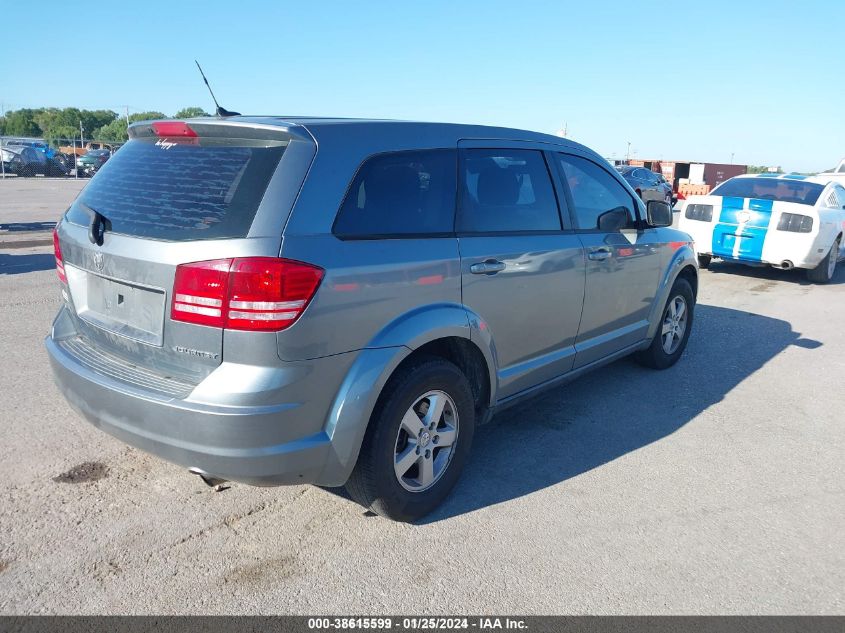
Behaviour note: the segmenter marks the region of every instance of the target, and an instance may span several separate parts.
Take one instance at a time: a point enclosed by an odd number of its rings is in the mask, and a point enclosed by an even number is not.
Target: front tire
[[[806,275],[809,281],[820,284],[826,284],[831,280],[835,273],[838,257],[840,245],[840,238],[837,237],[826,256],[815,268],[806,270]]]
[[[686,279],[680,278],[675,281],[664,308],[658,330],[649,347],[635,355],[636,360],[645,366],[656,369],[665,369],[675,364],[678,360],[686,347],[693,323],[695,300],[692,288]]]
[[[455,484],[467,460],[473,438],[475,421],[475,407],[469,383],[459,368],[445,359],[430,357],[404,367],[389,381],[379,399],[370,421],[355,468],[346,484],[347,491],[354,500],[371,511],[394,520],[409,522],[427,515],[445,499]]]

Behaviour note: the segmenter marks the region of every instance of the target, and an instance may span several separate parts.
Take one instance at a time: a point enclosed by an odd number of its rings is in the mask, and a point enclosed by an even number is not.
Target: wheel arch
[[[463,306],[452,304],[441,304],[417,309],[396,319],[380,331],[367,348],[360,350],[335,397],[324,424],[324,432],[332,442],[329,460],[315,483],[326,486],[339,486],[344,484],[355,466],[367,428],[380,399],[391,378],[402,368],[425,357],[441,357],[455,364],[463,371],[470,383],[476,405],[477,423],[484,422],[490,409],[495,387],[495,373],[490,350],[483,350],[478,343],[470,338],[470,322]]]
[[[659,326],[664,306],[673,285],[678,278],[683,278],[689,282],[693,290],[693,295],[696,299],[699,285],[697,257],[691,245],[686,243],[675,250],[658,287],[649,317],[649,328],[646,340],[650,341],[655,335]]]

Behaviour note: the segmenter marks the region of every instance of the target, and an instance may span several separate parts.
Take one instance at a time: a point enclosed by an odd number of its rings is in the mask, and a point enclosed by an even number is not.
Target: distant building
[[[661,173],[667,181],[672,184],[673,189],[677,192],[681,184],[700,185],[707,185],[710,189],[735,176],[747,173],[747,165],[697,162],[689,161],[675,161],[632,159],[628,161],[614,161],[615,164],[628,164],[646,168],[657,173]]]

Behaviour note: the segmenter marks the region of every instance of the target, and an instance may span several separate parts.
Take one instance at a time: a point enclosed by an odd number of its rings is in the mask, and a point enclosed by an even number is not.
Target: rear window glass
[[[132,139],[105,164],[72,205],[66,218],[72,223],[87,226],[92,218],[92,210],[102,214],[111,224],[111,232],[134,236],[174,241],[246,237],[266,188],[286,146],[286,142],[239,139],[200,139],[194,142],[172,143],[153,138]]]
[[[756,178],[735,178],[727,181],[716,187],[710,194],[717,196],[762,199],[811,205],[816,203],[824,188],[821,184],[778,178],[754,177]]]
[[[344,237],[394,236],[417,234],[447,234],[453,232],[456,185],[456,159],[454,150],[429,150],[425,151],[406,151],[381,154],[370,158],[364,162],[353,180],[338,214],[333,230],[334,234]]]

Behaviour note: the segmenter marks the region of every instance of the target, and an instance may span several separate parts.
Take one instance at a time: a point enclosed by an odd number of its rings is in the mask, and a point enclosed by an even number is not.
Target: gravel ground
[[[65,403],[52,383],[42,342],[58,304],[58,291],[50,250],[0,251],[0,483],[0,614],[352,613],[785,614],[843,614],[845,578],[845,427],[843,423],[845,269],[827,286],[808,286],[801,274],[718,265],[703,273],[694,333],[681,363],[666,372],[652,372],[625,359],[497,418],[478,432],[468,469],[444,507],[419,525],[405,525],[370,516],[340,494],[312,487],[260,489],[237,485],[217,494],[181,469],[128,447],[83,422]]]

